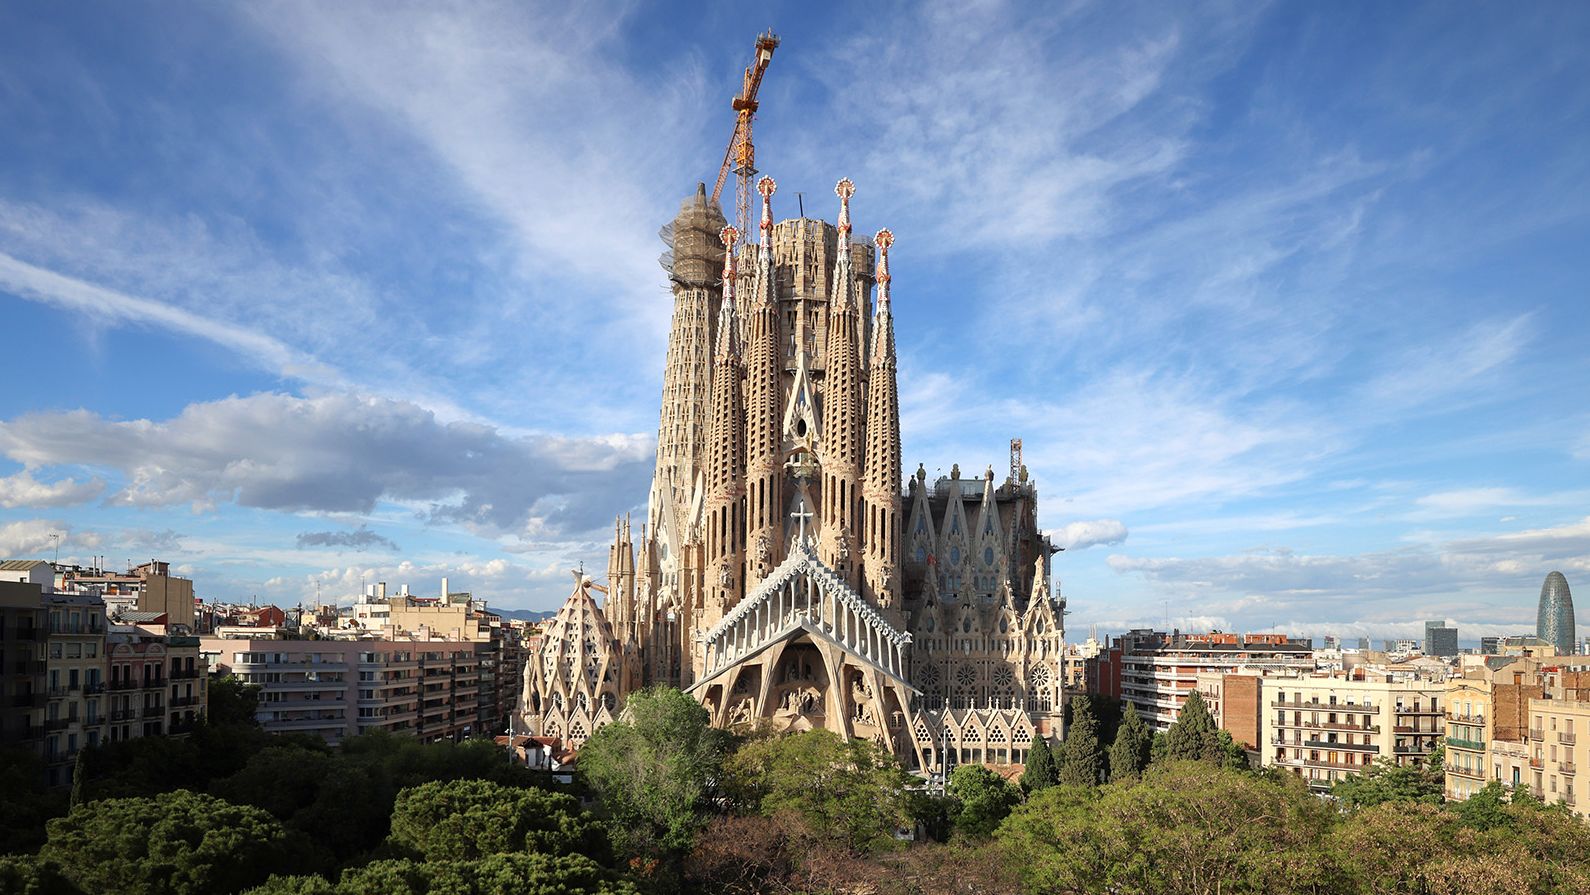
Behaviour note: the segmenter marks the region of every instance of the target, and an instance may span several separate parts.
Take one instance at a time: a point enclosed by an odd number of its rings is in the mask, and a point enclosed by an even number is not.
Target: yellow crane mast
[[[756,39],[753,65],[745,69],[742,90],[731,102],[737,118],[711,197],[712,203],[717,204],[731,168],[737,178],[736,225],[740,233],[749,235],[752,186],[752,180],[757,171],[754,165],[754,146],[752,138],[752,123],[759,104],[757,98],[759,88],[774,51],[780,45],[780,38],[770,30]]]

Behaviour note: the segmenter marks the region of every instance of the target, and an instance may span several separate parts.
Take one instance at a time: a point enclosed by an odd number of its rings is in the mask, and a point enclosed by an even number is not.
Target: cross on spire
[[[804,543],[806,539],[806,522],[814,516],[807,506],[804,496],[799,498],[796,510],[790,513],[791,519],[796,521],[798,526],[797,543]]]

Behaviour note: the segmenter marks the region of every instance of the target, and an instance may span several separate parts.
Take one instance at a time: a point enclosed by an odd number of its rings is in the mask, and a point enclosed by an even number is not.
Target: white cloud
[[[104,490],[105,483],[97,478],[81,482],[69,477],[46,483],[38,481],[28,469],[0,479],[0,507],[9,508],[29,507],[38,508],[71,506],[92,500]]]
[[[614,435],[600,437],[508,436],[486,425],[442,422],[431,412],[411,403],[346,395],[301,398],[274,393],[190,405],[172,420],[111,421],[87,411],[34,414],[0,423],[0,451],[31,468],[68,464],[118,469],[126,481],[107,499],[113,504],[141,507],[228,502],[265,509],[369,512],[381,500],[422,502],[432,517],[499,532],[531,530],[553,533],[588,530],[601,525],[643,495],[652,456],[649,437]]]
[[[63,560],[71,557],[70,551],[74,549],[93,549],[101,546],[102,538],[98,533],[73,529],[71,525],[58,521],[38,519],[26,519],[0,524],[0,558],[53,559],[57,550],[66,551]]]
[[[1050,533],[1056,544],[1067,550],[1078,551],[1097,545],[1114,545],[1124,542],[1129,534],[1127,528],[1120,520],[1108,519],[1068,523],[1056,532]]]
[[[562,563],[552,562],[539,566],[531,566],[498,558],[487,560],[472,559],[459,562],[406,561],[388,564],[354,565],[326,568],[301,576],[281,576],[265,582],[269,597],[280,602],[313,604],[317,596],[324,602],[345,605],[358,601],[364,586],[385,582],[391,595],[406,583],[414,594],[429,595],[439,592],[441,577],[447,577],[449,592],[469,591],[495,607],[528,606],[546,608],[558,605],[567,596],[572,577]]]
[[[1338,628],[1340,622],[1357,619],[1376,626],[1409,617],[1410,611],[1431,618],[1453,616],[1467,625],[1478,623],[1520,624],[1531,615],[1541,579],[1552,569],[1590,573],[1590,522],[1590,518],[1557,526],[1440,541],[1396,549],[1353,554],[1305,553],[1278,547],[1257,548],[1243,553],[1198,557],[1146,557],[1117,554],[1108,557],[1108,565],[1118,573],[1138,575],[1154,583],[1161,593],[1175,596],[1180,611],[1220,609],[1244,622],[1268,624],[1278,619],[1311,619]]]

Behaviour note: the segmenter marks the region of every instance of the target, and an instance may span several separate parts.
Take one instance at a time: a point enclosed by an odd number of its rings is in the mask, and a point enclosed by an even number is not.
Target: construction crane
[[[742,90],[731,102],[737,118],[711,197],[712,204],[719,204],[722,191],[731,169],[737,178],[736,225],[740,233],[749,234],[751,208],[752,180],[757,171],[754,165],[754,146],[752,138],[752,123],[759,104],[757,98],[759,88],[774,51],[780,45],[780,38],[770,30],[756,38],[754,64],[745,69]]]

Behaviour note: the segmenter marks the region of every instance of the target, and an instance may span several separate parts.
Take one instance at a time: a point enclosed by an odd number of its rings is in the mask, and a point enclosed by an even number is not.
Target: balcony
[[[1449,764],[1445,766],[1446,773],[1454,776],[1463,777],[1475,780],[1485,781],[1486,779],[1482,771],[1480,771]]]
[[[1369,733],[1377,733],[1381,730],[1379,725],[1365,725],[1353,723],[1321,722],[1310,722],[1306,721],[1301,724],[1302,728]]]
[[[83,691],[85,695],[92,695],[104,692],[106,688],[105,682],[96,681],[85,685]]]
[[[1531,757],[1529,760],[1529,766],[1533,769],[1543,769],[1544,765],[1544,760],[1539,757]]]
[[[1481,742],[1448,736],[1446,739],[1448,746],[1466,750],[1482,752],[1486,749],[1485,745]]]
[[[20,660],[15,663],[14,673],[20,675],[34,675],[43,674],[47,669],[47,663],[42,660]]]
[[[109,716],[112,722],[120,722],[137,719],[138,715],[138,711],[130,709],[118,709],[110,712]]]
[[[1414,706],[1412,707],[1397,707],[1394,712],[1399,715],[1417,715],[1444,716],[1444,710],[1432,706],[1428,707]]]
[[[1448,712],[1446,716],[1448,720],[1458,723],[1477,725],[1484,725],[1485,719],[1483,714],[1475,714],[1469,715],[1459,714],[1455,714]]]
[[[1574,745],[1576,742],[1576,735],[1571,732],[1557,732],[1557,739],[1559,743],[1567,745]]]
[[[108,689],[112,691],[128,691],[142,688],[136,680],[123,679],[118,680],[113,680],[108,683]]]
[[[1562,774],[1571,776],[1576,773],[1576,767],[1573,761],[1567,760],[1563,760],[1558,763],[1559,769]]]
[[[57,731],[65,729],[74,719],[59,718],[55,719],[49,719],[44,722],[44,729],[47,731]]]
[[[64,686],[50,686],[47,691],[49,698],[54,699],[66,698],[70,691]]]
[[[1353,744],[1310,739],[1301,744],[1306,748],[1328,750],[1338,750],[1358,752],[1379,752],[1379,746],[1371,744]]]
[[[179,708],[198,705],[199,701],[198,697],[191,696],[180,697],[172,698],[169,703],[172,708]]]
[[[1530,738],[1535,741],[1543,741],[1545,737],[1543,729],[1537,728],[1530,728]]]
[[[199,672],[197,668],[191,669],[181,669],[173,670],[168,677],[173,680],[178,680],[195,679],[199,676]]]
[[[1341,769],[1356,772],[1361,772],[1370,766],[1361,764],[1340,762],[1334,762],[1323,759],[1304,759],[1304,765],[1309,767],[1320,768]]]
[[[1403,735],[1422,736],[1438,736],[1442,735],[1442,731],[1414,726],[1404,725],[1394,725],[1392,729],[1395,733]]]

